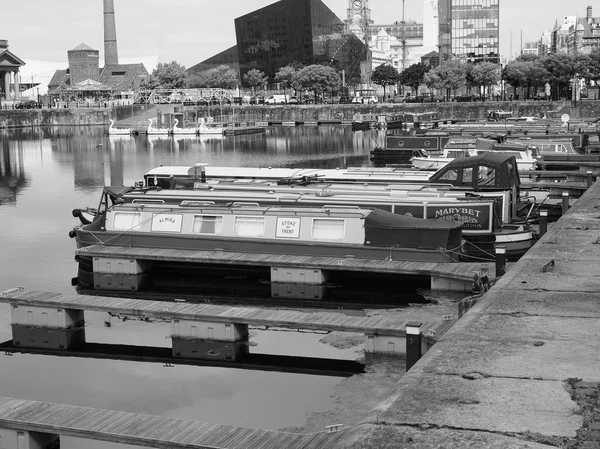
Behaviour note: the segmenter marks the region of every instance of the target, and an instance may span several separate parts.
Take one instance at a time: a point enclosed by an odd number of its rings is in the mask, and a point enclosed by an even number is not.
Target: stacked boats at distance
[[[563,127],[535,126],[535,122],[529,126],[508,126],[496,123],[470,123],[440,124],[435,130],[416,130],[394,129],[386,131],[384,144],[371,151],[371,159],[376,166],[392,164],[410,164],[413,157],[421,157],[431,154],[437,157],[443,156],[443,150],[447,148],[455,150],[450,142],[459,139],[486,139],[495,141],[488,150],[493,151],[512,151],[519,161],[521,172],[526,172],[528,163],[532,168],[537,159],[536,167],[543,163],[561,168],[559,162],[587,162],[600,160],[600,131],[595,124],[582,125],[575,129],[568,129]],[[441,164],[435,164],[430,160],[419,162],[433,169],[439,168]],[[472,155],[472,150],[464,153]]]
[[[224,208],[262,216],[265,206],[279,209],[305,207],[312,209],[313,216],[318,211],[350,210],[355,209],[384,211],[388,217],[407,217],[418,220],[411,224],[428,228],[433,221],[459,227],[467,243],[464,249],[471,257],[489,259],[493,258],[495,244],[505,244],[509,257],[517,258],[529,249],[535,240],[533,231],[524,218],[519,221],[517,214],[521,208],[531,215],[535,205],[530,198],[526,200],[518,198],[519,180],[514,158],[503,155],[492,154],[469,158],[470,166],[450,164],[434,174],[424,172],[389,169],[363,169],[359,168],[339,170],[270,168],[214,167],[197,164],[191,167],[158,167],[149,171],[136,187],[109,187],[105,189],[98,211],[111,210],[127,203],[130,208],[144,210],[145,206],[170,207],[167,215],[178,209],[192,215],[197,209]],[[85,209],[73,211],[86,223],[97,222],[97,216],[85,219]],[[74,232],[82,237],[89,229],[84,226]],[[439,247],[445,252],[458,250],[445,245]],[[139,225],[132,221],[129,227],[133,230]],[[470,171],[474,175],[468,180],[465,174]],[[98,236],[99,229],[94,227],[92,234]],[[82,244],[86,241],[78,237]]]
[[[476,136],[454,136],[449,138],[444,147],[440,150],[431,151],[422,149],[414,151],[413,156],[410,160],[414,168],[421,170],[438,170],[454,159],[480,155],[488,152],[492,152],[514,156],[516,160],[519,172],[523,177],[527,177],[529,172],[537,168],[538,156],[535,146],[529,145],[526,141],[499,143],[495,140]]]

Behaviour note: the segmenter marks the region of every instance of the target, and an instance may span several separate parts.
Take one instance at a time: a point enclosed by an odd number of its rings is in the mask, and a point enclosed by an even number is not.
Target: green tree
[[[399,77],[399,81],[401,85],[409,86],[415,92],[415,96],[418,92],[418,87],[424,83],[425,75],[429,70],[429,66],[427,64],[420,62],[421,63],[414,64],[408,67],[400,73]]]
[[[489,62],[482,62],[472,66],[470,72],[474,85],[483,88],[484,95],[487,88],[489,94],[490,87],[499,83],[501,79],[501,70],[499,65]]]
[[[552,53],[543,59],[543,64],[549,75],[549,81],[553,87],[552,92],[554,97],[568,97],[572,79],[584,68],[580,65],[583,60],[578,59],[576,56],[562,53]]]
[[[355,90],[358,86],[359,88],[362,83],[361,74],[359,70],[355,70],[350,73],[346,73],[345,80],[346,90],[343,94],[348,94],[347,89],[349,87]]]
[[[245,83],[251,87],[252,87],[253,93],[257,87],[263,86],[267,83],[268,79],[264,72],[257,69],[252,69],[242,76]]]
[[[340,76],[334,68],[321,65],[309,65],[295,73],[292,79],[291,84],[295,90],[308,91],[312,91],[316,99],[320,93],[339,89],[341,82]]]
[[[399,73],[395,68],[387,64],[383,64],[376,67],[372,74],[371,81],[376,84],[383,86],[384,92],[383,96],[385,100],[386,94],[386,86],[392,85],[396,85],[398,81],[399,77]]]
[[[466,84],[466,64],[455,59],[453,60],[449,60],[431,70],[425,74],[424,80],[426,85],[431,88],[436,88],[446,92],[447,97],[448,99],[451,92]]]
[[[202,71],[189,76],[187,82],[187,87],[192,88],[219,88],[228,89],[235,88],[239,82],[237,72],[226,65],[222,65],[217,67]]]
[[[585,73],[587,81],[594,81],[596,85],[600,83],[600,49],[593,49],[589,55],[582,61],[585,66]]]
[[[526,96],[529,97],[531,86],[537,88],[545,84],[550,78],[548,71],[546,69],[542,59],[530,57],[528,58],[518,58],[514,61],[508,63],[504,70],[504,79],[512,86],[516,88],[520,87],[526,92]]]
[[[287,86],[289,86],[297,70],[293,65],[287,65],[278,69],[275,75],[274,80],[282,84],[284,88],[284,93],[285,95],[285,90]]]
[[[185,67],[174,61],[170,63],[158,63],[157,67],[152,72],[152,74],[142,81],[141,88],[146,89],[155,89],[157,88],[172,89],[184,88],[186,84],[186,80]]]

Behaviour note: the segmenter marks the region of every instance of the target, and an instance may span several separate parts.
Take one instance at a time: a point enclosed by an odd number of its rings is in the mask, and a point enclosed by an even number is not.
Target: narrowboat
[[[415,151],[422,149],[429,151],[441,150],[451,137],[448,133],[430,132],[424,135],[408,134],[404,131],[393,129],[387,131],[385,137],[385,146],[374,148],[370,153],[370,157],[373,161],[400,164],[410,164],[410,160],[414,155]]]
[[[508,256],[512,259],[518,258],[532,246],[535,240],[528,218],[535,205],[530,198],[526,200],[517,199],[518,206],[513,207],[513,194],[519,190],[519,180],[512,157],[501,154],[468,157],[458,165],[456,160],[437,173],[430,173],[427,182],[393,182],[400,179],[395,171],[366,171],[353,183],[347,178],[352,171],[272,168],[212,167],[199,164],[192,167],[158,167],[149,171],[136,187],[106,187],[99,209],[116,202],[147,204],[214,204],[220,206],[249,203],[263,206],[290,207],[321,207],[325,206],[375,208],[401,215],[463,223],[463,236],[467,241],[466,252],[472,256],[493,257],[495,244],[506,243]],[[74,215],[79,216],[83,223],[89,223],[94,215],[83,216],[86,209],[75,209]],[[475,179],[464,177],[468,173],[476,173]]]
[[[527,145],[519,145],[511,142],[503,143],[498,143],[494,140],[477,137],[455,137],[450,139],[442,150],[430,152],[425,150],[418,151],[411,159],[412,166],[420,170],[438,170],[446,165],[454,159],[480,155],[490,152],[514,156],[520,176],[525,177],[533,170],[536,170],[538,160],[535,148]]]
[[[78,248],[94,245],[165,249],[178,249],[243,253],[354,258],[373,260],[387,260],[393,252],[393,260],[428,262],[452,262],[458,260],[463,246],[461,223],[413,218],[375,209],[327,206],[322,208],[266,207],[251,205],[217,206],[185,202],[175,205],[144,203],[122,203],[118,201],[101,209],[91,223],[77,226],[68,234],[76,240]]]

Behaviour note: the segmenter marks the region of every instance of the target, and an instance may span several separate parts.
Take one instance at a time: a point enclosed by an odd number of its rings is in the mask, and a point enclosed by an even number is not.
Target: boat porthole
[[[429,147],[431,143],[429,142],[431,141],[425,141],[424,144],[425,147]]]
[[[404,145],[404,141],[400,141],[402,140],[398,141],[398,147],[403,147]]]
[[[413,217],[413,214],[409,212],[408,212],[404,214],[404,216],[411,217]]]

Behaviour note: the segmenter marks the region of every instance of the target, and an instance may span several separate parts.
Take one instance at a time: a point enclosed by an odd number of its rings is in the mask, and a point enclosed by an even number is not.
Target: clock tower
[[[348,0],[348,4],[347,15],[345,22],[347,26],[356,21],[358,15],[360,18],[359,25],[363,28],[374,23],[371,19],[371,11],[369,5],[369,0]]]

